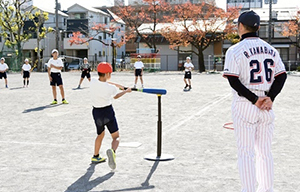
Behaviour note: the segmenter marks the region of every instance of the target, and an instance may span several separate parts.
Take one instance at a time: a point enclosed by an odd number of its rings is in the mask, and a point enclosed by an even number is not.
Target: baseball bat
[[[135,88],[131,88],[132,91],[137,91],[146,93],[153,94],[154,94],[164,95],[168,92],[164,89],[148,88],[143,88],[139,89]],[[127,89],[127,87],[124,88]]]

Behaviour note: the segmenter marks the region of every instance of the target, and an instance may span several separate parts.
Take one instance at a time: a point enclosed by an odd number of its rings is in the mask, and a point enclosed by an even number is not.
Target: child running
[[[52,51],[52,56],[53,56],[48,62],[48,74],[50,82],[51,87],[52,85],[52,90],[54,99],[51,105],[57,104],[58,103],[57,100],[56,85],[59,87],[62,98],[62,103],[64,104],[68,104],[67,100],[65,100],[64,90],[63,86],[63,82],[61,76],[61,71],[64,66],[64,65],[61,59],[59,58],[58,57],[58,50],[54,49]]]
[[[90,89],[91,97],[93,108],[92,112],[94,120],[97,130],[97,137],[95,141],[94,155],[91,159],[92,163],[98,163],[103,162],[107,159],[99,156],[99,153],[104,136],[105,132],[104,130],[106,126],[110,133],[112,138],[111,149],[107,149],[108,163],[111,169],[115,169],[116,167],[115,155],[119,144],[119,131],[113,107],[112,106],[112,99],[117,99],[122,96],[126,93],[131,92],[130,88],[117,94],[118,88],[124,90],[124,87],[120,85],[108,82],[106,81],[110,80],[112,71],[112,66],[106,62],[101,62],[97,67],[98,75],[98,79],[92,79],[90,85]]]
[[[86,58],[84,58],[84,62],[81,67],[82,68],[82,72],[80,81],[78,86],[77,89],[80,89],[81,84],[85,77],[87,77],[88,80],[91,81],[91,77],[90,72],[91,71],[90,66],[88,62],[88,59]]]
[[[3,62],[5,62],[5,58],[2,57],[0,63],[0,79],[4,78],[5,80],[5,87],[8,88],[7,80],[7,76],[6,72],[9,68],[7,64],[5,63]]]
[[[30,76],[31,64],[30,66],[29,61],[26,57],[25,62],[22,67],[21,75],[23,75],[23,87],[24,89],[26,85],[27,89],[29,85],[29,80]],[[27,81],[27,86],[26,83],[26,79]]]

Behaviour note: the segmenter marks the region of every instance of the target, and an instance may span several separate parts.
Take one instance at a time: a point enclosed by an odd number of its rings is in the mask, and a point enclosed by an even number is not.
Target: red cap
[[[112,67],[110,63],[106,62],[102,62],[100,63],[99,63],[97,67],[97,71],[101,73],[112,73]]]

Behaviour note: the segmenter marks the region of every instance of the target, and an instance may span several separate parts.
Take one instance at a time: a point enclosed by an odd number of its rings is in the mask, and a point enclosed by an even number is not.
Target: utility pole
[[[272,43],[271,40],[272,30],[271,32],[272,28],[272,0],[269,0],[269,24],[268,33],[269,31],[268,38],[268,43],[271,44]]]
[[[58,0],[55,0],[55,14],[56,26],[55,31],[56,29],[56,39],[55,37],[56,43],[56,49],[59,51],[57,52],[61,51],[59,49],[59,35],[58,20]]]

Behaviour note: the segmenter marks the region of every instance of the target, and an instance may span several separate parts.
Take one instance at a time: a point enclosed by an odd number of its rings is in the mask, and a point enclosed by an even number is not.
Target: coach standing
[[[238,33],[241,38],[239,43],[229,48],[226,54],[224,73],[234,91],[233,93],[232,112],[233,123],[238,150],[238,164],[242,188],[241,192],[255,192],[256,180],[258,184],[257,192],[273,192],[274,171],[273,170],[273,159],[271,151],[271,146],[274,127],[274,114],[272,109],[272,105],[276,96],[281,92],[287,76],[284,65],[276,49],[258,37],[257,33],[260,23],[260,18],[254,11],[246,11],[241,14],[238,19]]]

